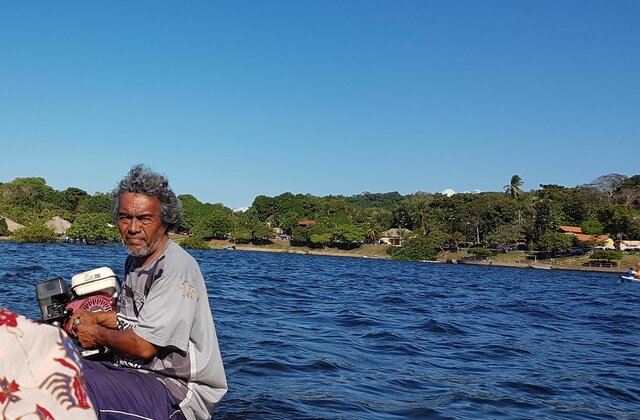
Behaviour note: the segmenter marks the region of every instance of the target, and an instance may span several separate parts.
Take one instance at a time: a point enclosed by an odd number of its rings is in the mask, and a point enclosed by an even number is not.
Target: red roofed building
[[[582,229],[581,227],[569,226],[558,226],[559,231],[563,233],[572,234],[583,234]]]
[[[558,230],[562,233],[570,235],[574,238],[574,242],[579,243],[602,244],[606,243],[610,240],[610,236],[605,234],[606,235],[594,235],[584,234],[581,227],[569,226],[558,226]]]

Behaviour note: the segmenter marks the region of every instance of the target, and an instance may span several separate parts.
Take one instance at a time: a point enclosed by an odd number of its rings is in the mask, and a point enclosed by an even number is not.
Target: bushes
[[[184,248],[193,249],[207,250],[211,249],[207,242],[201,238],[194,236],[185,239],[180,242],[180,246]]]
[[[477,248],[471,248],[467,250],[468,253],[474,255],[475,257],[482,258],[488,258],[492,256],[493,256],[493,252],[489,249],[476,247]]]
[[[594,250],[591,256],[592,259],[601,260],[605,260],[609,261],[614,260],[621,260],[623,257],[623,251],[607,250]]]
[[[413,261],[424,261],[422,260],[431,261],[436,260],[438,251],[437,245],[434,241],[424,237],[416,238],[409,239],[401,248],[391,247],[387,248],[387,252],[394,260]]]
[[[112,224],[109,216],[105,214],[91,213],[87,213],[78,216],[71,227],[67,230],[66,235],[71,238],[83,240],[91,244],[100,243],[117,242],[121,240],[120,234],[117,228]]]
[[[40,222],[37,222],[29,225],[14,232],[12,239],[17,242],[26,243],[54,243],[59,241],[59,236],[55,233],[53,229]]]
[[[0,236],[6,236],[9,234],[9,230],[5,219],[4,218],[0,218]]]

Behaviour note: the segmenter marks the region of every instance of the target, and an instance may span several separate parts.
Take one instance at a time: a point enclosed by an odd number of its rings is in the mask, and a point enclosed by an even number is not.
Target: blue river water
[[[640,283],[620,283],[614,274],[397,262],[393,261],[219,250],[215,251],[189,251],[198,259],[207,284],[230,389],[216,410],[215,418],[377,419],[410,418],[456,419],[480,418],[497,419],[640,419]],[[17,244],[0,242],[0,305],[33,318],[40,318],[35,292],[35,283],[59,275],[69,281],[72,274],[107,265],[121,277],[125,251],[121,245],[95,246],[60,244]]]

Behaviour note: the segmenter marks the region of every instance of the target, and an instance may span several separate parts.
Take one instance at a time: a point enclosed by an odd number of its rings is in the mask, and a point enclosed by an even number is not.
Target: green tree
[[[332,240],[332,235],[328,232],[324,232],[326,233],[315,234],[311,234],[310,239],[310,241],[314,246],[326,248],[326,247]]]
[[[207,250],[211,249],[207,242],[201,238],[195,237],[188,237],[180,242],[180,246],[186,249],[192,249]]]
[[[359,246],[364,240],[366,236],[364,229],[354,224],[346,224],[335,227],[331,232],[335,245],[339,247],[353,248]]]
[[[439,246],[433,240],[426,237],[414,237],[405,242],[405,244],[401,247],[389,247],[387,251],[393,259],[407,261],[432,261],[437,259],[437,255],[439,251]]]
[[[229,209],[220,204],[204,204],[202,208],[202,212],[198,217],[189,233],[204,239],[226,239],[232,232],[234,228],[234,219],[233,212]]]
[[[0,218],[0,236],[6,236],[10,233],[5,219],[1,217]]]
[[[476,248],[471,248],[467,250],[467,253],[471,254],[479,258],[488,258],[492,256],[493,256],[493,252],[487,248],[475,247]]]
[[[259,245],[264,244],[271,243],[269,236],[273,234],[273,229],[269,227],[262,222],[258,221],[253,227],[251,234],[251,240],[253,244]]]
[[[111,211],[111,203],[109,195],[102,193],[97,193],[92,196],[85,196],[79,199],[76,208],[76,213],[78,214],[97,213],[110,215]]]
[[[486,238],[489,243],[503,245],[507,245],[516,243],[524,238],[524,230],[522,224],[515,221],[510,223],[497,226],[495,230],[490,234]]]
[[[524,184],[522,178],[518,175],[513,175],[511,178],[510,183],[504,187],[505,192],[513,198],[515,199],[520,197],[523,192],[520,187]]]
[[[183,207],[183,211],[180,223],[180,228],[189,231],[194,227],[199,218],[201,218],[205,211],[204,204],[199,201],[192,195],[179,195],[178,197],[181,202]]]
[[[627,239],[633,239],[640,238],[640,211],[628,208],[621,205],[612,205],[601,209],[598,213],[598,220],[602,222],[604,226],[603,231],[613,235],[620,234]]]
[[[90,196],[87,192],[81,189],[73,187],[71,187],[60,192],[56,192],[55,197],[55,202],[56,206],[62,209],[66,210],[70,212],[75,212],[79,203],[82,199]]]
[[[609,261],[614,260],[622,260],[623,256],[623,251],[607,250],[594,250],[591,255],[591,258],[597,260],[605,260]]]
[[[249,228],[243,227],[235,227],[232,233],[232,240],[237,243],[246,244],[251,242],[253,238],[253,232]]]
[[[55,233],[53,229],[45,225],[44,223],[37,222],[29,225],[14,232],[11,239],[17,242],[26,243],[54,243],[59,241],[59,236]]]
[[[16,206],[20,206],[30,208],[38,211],[44,207],[44,204],[52,202],[55,192],[51,187],[47,186],[45,178],[35,177],[17,178],[13,181],[2,186],[5,190],[4,199]]]
[[[69,238],[83,240],[90,244],[116,242],[120,241],[121,237],[118,228],[112,222],[109,215],[101,213],[86,213],[78,216],[70,228],[65,233]]]
[[[571,236],[563,233],[553,232],[548,232],[543,234],[535,245],[535,249],[539,251],[548,252],[554,255],[557,253],[567,251],[573,245],[573,240]]]
[[[403,196],[397,192],[382,193],[376,193],[364,192],[361,194],[352,196],[347,198],[347,202],[363,208],[367,208],[371,207],[376,208],[382,208],[391,209],[398,205],[403,198]]]
[[[581,226],[583,233],[590,235],[599,235],[603,233],[604,229],[604,228],[601,222],[597,220],[588,220],[582,223]]]

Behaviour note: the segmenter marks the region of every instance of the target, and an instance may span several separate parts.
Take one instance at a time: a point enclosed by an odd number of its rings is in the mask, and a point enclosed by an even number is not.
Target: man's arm
[[[108,348],[117,353],[145,360],[149,360],[155,356],[157,352],[157,348],[152,344],[136,335],[132,330],[117,330],[117,320],[115,311],[101,312],[91,312],[79,310],[70,317],[68,322],[79,341],[81,346],[86,349],[91,349],[103,346]]]
[[[76,326],[76,335],[82,347],[86,349],[96,348],[102,346],[106,347],[117,353],[144,360],[152,359],[157,353],[157,348],[152,344],[136,335],[133,329],[125,330],[119,330],[107,328],[93,323],[81,323]]]

